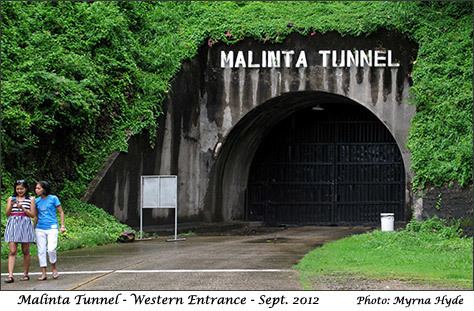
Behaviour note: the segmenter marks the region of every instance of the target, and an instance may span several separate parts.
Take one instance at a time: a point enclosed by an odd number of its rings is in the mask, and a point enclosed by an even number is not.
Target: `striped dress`
[[[35,235],[33,226],[32,221],[28,215],[18,206],[16,197],[11,197],[12,203],[12,212],[8,218],[4,236],[5,242],[28,243],[35,243]],[[22,201],[22,205],[27,209],[30,209],[32,197],[27,197]]]

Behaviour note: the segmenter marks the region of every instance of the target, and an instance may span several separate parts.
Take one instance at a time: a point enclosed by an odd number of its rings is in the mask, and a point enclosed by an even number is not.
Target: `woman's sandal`
[[[25,275],[19,280],[22,281],[29,281],[30,279],[29,275]]]
[[[53,272],[52,275],[53,279],[58,279],[59,277],[59,273],[57,272]]]
[[[3,281],[6,283],[13,283],[14,282],[14,278],[12,277],[8,277]]]
[[[38,281],[43,281],[47,280],[47,276],[45,275],[41,276],[38,278]]]

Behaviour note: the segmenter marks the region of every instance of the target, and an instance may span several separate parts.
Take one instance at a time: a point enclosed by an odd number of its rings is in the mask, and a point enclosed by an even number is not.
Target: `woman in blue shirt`
[[[46,271],[47,271],[47,253],[51,266],[52,275],[53,279],[57,279],[59,275],[56,266],[57,257],[56,252],[58,237],[58,229],[57,212],[59,212],[61,224],[59,231],[62,233],[66,231],[64,223],[64,213],[59,200],[57,196],[50,194],[50,186],[48,182],[44,181],[40,181],[36,183],[35,191],[38,196],[36,199],[36,205],[38,221],[37,220],[36,230],[37,246],[39,262],[42,274],[38,280],[42,281],[47,279]]]

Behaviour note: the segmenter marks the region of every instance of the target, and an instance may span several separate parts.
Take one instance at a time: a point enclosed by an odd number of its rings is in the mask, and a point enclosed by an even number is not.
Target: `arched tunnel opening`
[[[308,224],[331,225],[354,224],[374,224],[380,220],[380,213],[395,213],[395,221],[405,221],[407,216],[406,191],[406,172],[399,146],[386,126],[368,109],[346,97],[323,92],[297,92],[285,94],[267,101],[248,113],[231,131],[223,142],[212,171],[207,201],[215,219],[262,221],[269,225],[285,224],[304,225]]]

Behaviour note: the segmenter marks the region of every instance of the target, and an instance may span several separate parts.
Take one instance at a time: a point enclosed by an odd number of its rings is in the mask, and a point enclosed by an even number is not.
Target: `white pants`
[[[56,263],[57,259],[56,251],[58,238],[58,229],[50,229],[46,230],[42,229],[36,229],[37,244],[37,248],[40,267],[47,267],[47,253],[49,258],[49,262],[52,264]]]

